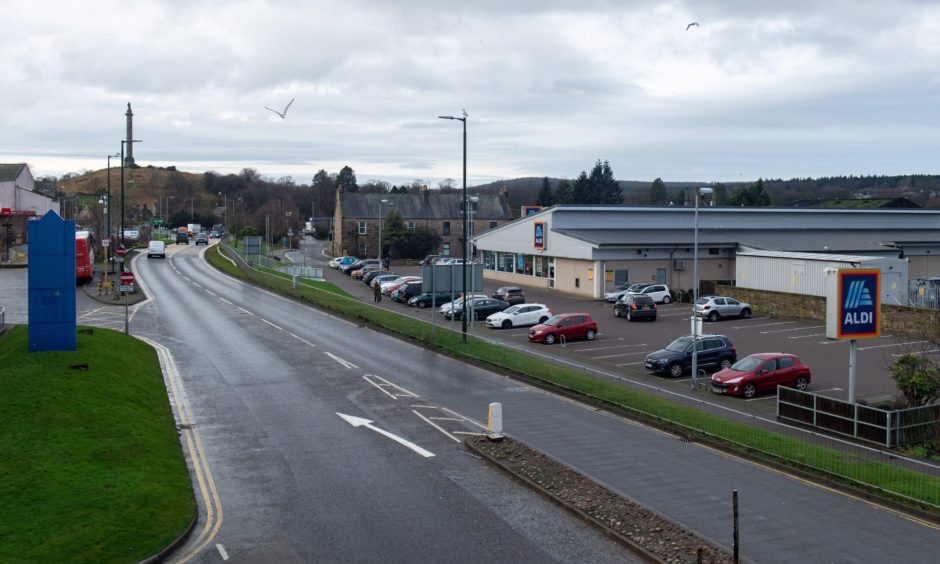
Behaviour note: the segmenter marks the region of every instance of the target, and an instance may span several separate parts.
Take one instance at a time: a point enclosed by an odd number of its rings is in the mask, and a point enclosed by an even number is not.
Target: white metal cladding
[[[881,298],[883,303],[903,303],[907,287],[908,271],[908,260],[891,257],[873,257],[804,253],[766,251],[739,253],[736,259],[736,286],[743,288],[782,292],[825,297],[827,293],[825,268],[877,268],[882,271]]]

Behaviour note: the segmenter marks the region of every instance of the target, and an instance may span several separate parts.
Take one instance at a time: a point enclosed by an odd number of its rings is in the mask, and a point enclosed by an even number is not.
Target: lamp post
[[[712,194],[712,188],[708,187],[700,187],[695,189],[694,212],[693,266],[692,312],[691,321],[693,341],[692,356],[692,389],[696,390],[698,381],[698,348],[697,344],[701,329],[701,319],[697,317],[695,308],[699,292],[698,255],[698,218],[699,202],[702,194]]]
[[[378,237],[378,246],[377,257],[380,262],[380,267],[383,266],[382,262],[383,258],[382,253],[382,235],[383,227],[382,204],[394,205],[390,203],[388,199],[381,199],[379,203],[379,214]]]
[[[466,178],[467,150],[467,137],[466,128],[467,114],[465,110],[462,117],[450,116],[437,116],[441,119],[457,120],[462,122],[463,128],[463,186],[462,191],[463,207],[463,238],[465,245],[463,246],[464,252],[462,274],[462,291],[464,303],[464,308],[466,309],[468,273],[467,266],[466,243],[468,232],[468,216],[467,211],[468,207]],[[462,335],[462,340],[465,344],[467,340],[467,315],[461,315]]]
[[[104,248],[104,258],[105,262],[104,269],[104,287],[109,288],[108,280],[109,268],[108,258],[110,246],[110,241],[105,243],[110,222],[109,212],[110,202],[109,195],[105,194],[100,197],[98,204],[102,206],[103,210],[105,227],[104,228],[105,233],[103,234],[102,241]]]
[[[121,151],[120,153],[121,161],[121,216],[120,220],[121,230],[120,239],[121,247],[124,248],[125,220],[125,212],[124,208],[125,204],[125,179],[124,170],[125,166],[124,150],[125,144],[139,142],[143,142],[140,140],[121,140]],[[123,263],[122,265],[122,272],[123,270]]]
[[[120,154],[113,154],[115,155],[107,154],[107,204],[106,210],[107,220],[107,231],[105,235],[109,240],[112,234],[111,226],[110,195],[110,158],[117,158],[121,156]],[[110,257],[112,252],[109,245],[106,255],[106,261],[110,261]],[[109,267],[111,262],[107,262],[106,267],[106,271]]]

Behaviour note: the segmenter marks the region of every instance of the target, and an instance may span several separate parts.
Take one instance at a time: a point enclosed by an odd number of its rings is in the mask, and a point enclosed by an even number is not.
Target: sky
[[[134,113],[134,157],[139,165],[172,166],[191,172],[237,173],[247,167],[274,181],[289,176],[298,184],[308,184],[319,169],[334,173],[349,164],[361,183],[376,179],[399,185],[417,180],[435,186],[449,178],[462,183],[462,122],[438,119],[439,115],[467,116],[467,185],[520,177],[572,178],[605,159],[619,180],[722,181],[849,175],[940,174],[940,1],[701,0],[697,1],[512,0],[446,1],[394,0],[280,0],[46,1],[0,0],[5,29],[0,36],[0,162],[26,162],[35,178],[106,168],[108,154],[120,153],[128,102]],[[284,119],[264,108],[282,109],[293,99]]]

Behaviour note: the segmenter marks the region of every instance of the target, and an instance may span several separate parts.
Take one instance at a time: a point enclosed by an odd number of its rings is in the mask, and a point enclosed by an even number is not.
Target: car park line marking
[[[426,417],[417,411],[412,409],[412,413],[413,413],[428,424],[439,431],[446,436],[456,442],[460,443],[461,440],[435,423],[430,419]]]
[[[814,390],[813,394],[814,393],[821,393],[831,391],[843,391],[843,389],[842,388],[834,387],[836,388],[832,388],[820,390]]]
[[[451,417],[434,417],[433,416],[429,417],[430,420],[439,421],[463,421],[459,418]]]
[[[826,325],[821,325],[817,326],[801,327],[795,328],[763,331],[760,331],[760,334],[766,334],[782,332],[789,332],[806,330],[813,329],[824,328]]]
[[[281,327],[263,318],[261,318],[261,321],[279,330],[283,330]]]
[[[626,356],[631,356],[648,354],[648,351],[641,351],[639,352],[635,352],[618,354],[590,357],[594,360]]]
[[[188,277],[184,275],[182,275],[184,279],[188,282],[192,282],[192,280]]]
[[[218,543],[215,545],[223,561],[227,561],[229,558],[229,556],[223,545],[220,543]]]
[[[814,334],[795,336],[789,336],[788,338],[793,340],[797,339],[806,338],[812,338],[821,336],[825,336],[825,333],[812,333]]]
[[[295,334],[288,332],[289,335],[307,345],[311,347],[316,348],[316,345],[302,338]]]
[[[232,305],[234,304],[225,298],[219,297],[220,300],[227,304]]]
[[[435,406],[427,405],[416,404],[413,404],[409,406],[413,408],[424,409],[439,409]]]
[[[641,365],[645,364],[645,361],[642,361],[638,362],[633,362],[631,363],[617,364],[616,367],[625,366]]]
[[[781,325],[792,324],[798,323],[795,321],[787,321],[785,322],[780,322],[761,324],[754,325],[738,326],[734,326],[733,329],[750,328]]]
[[[335,355],[329,352],[325,352],[325,354],[346,368],[350,369],[351,368],[358,368],[358,366]]]
[[[769,399],[777,399],[777,396],[774,394],[769,394],[767,395],[768,396],[755,398],[745,399],[745,402],[761,401]]]
[[[238,305],[238,309],[242,311],[244,313],[254,316],[255,314],[239,306]]]
[[[898,357],[905,356],[908,354],[929,354],[933,353],[940,352],[940,349],[933,349],[929,350],[921,351],[909,353],[892,353],[891,356],[894,357]]]
[[[820,341],[817,343],[820,344],[827,345],[832,344],[844,344],[849,342],[849,340],[842,340],[832,339],[834,340]]]
[[[368,382],[396,400],[400,397],[420,398],[420,396],[398,385],[393,383],[386,379],[373,374],[366,374],[362,376]],[[384,387],[391,387],[403,392],[400,394],[393,394],[384,389]],[[375,383],[372,379],[382,380],[382,383]]]
[[[373,422],[367,419],[336,412],[337,415],[354,427],[364,427],[391,439],[396,442],[403,445],[426,458],[435,456],[433,453],[421,447],[416,444],[373,425]]]
[[[923,341],[918,341],[897,343],[881,345],[877,345],[864,347],[857,347],[859,351],[882,348],[913,345],[927,343],[931,341]]]
[[[600,347],[585,349],[580,349],[581,352],[598,350],[613,349],[629,347],[635,347],[648,346],[644,342],[639,344],[630,344],[620,345],[605,347]]]

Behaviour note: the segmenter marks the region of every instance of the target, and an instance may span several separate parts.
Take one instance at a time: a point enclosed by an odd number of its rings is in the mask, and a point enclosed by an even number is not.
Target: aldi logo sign
[[[534,222],[534,248],[540,250],[545,250],[545,222]]]
[[[838,304],[837,338],[844,339],[873,338],[880,336],[880,270],[840,269],[838,273],[838,290],[837,294]]]

